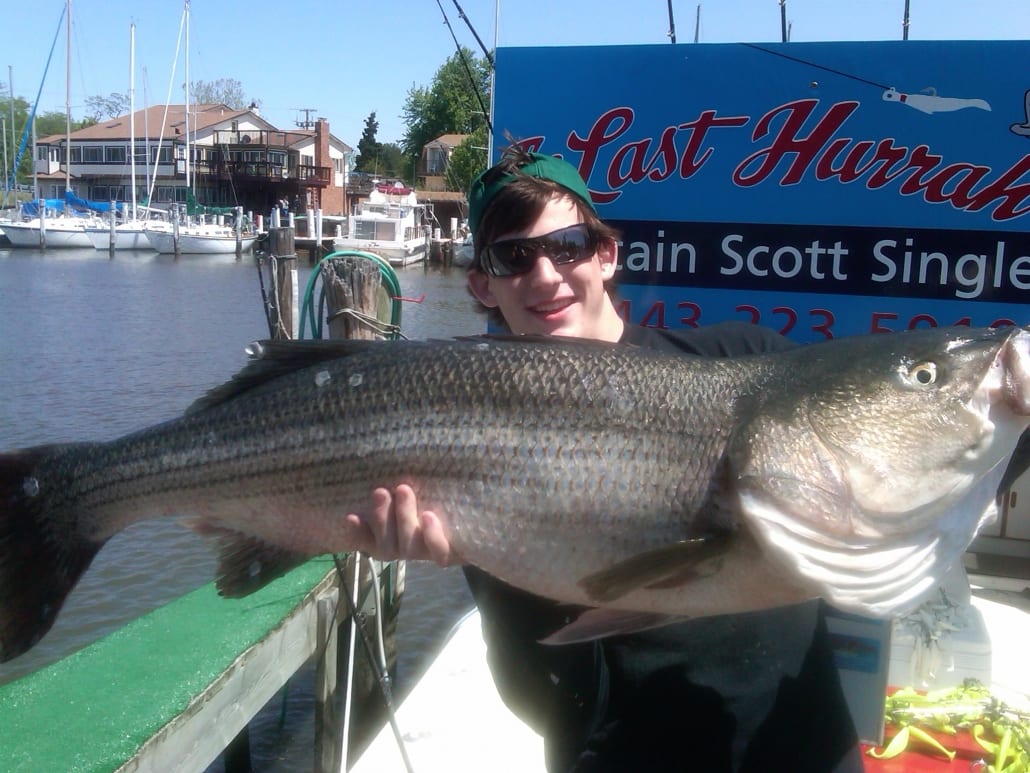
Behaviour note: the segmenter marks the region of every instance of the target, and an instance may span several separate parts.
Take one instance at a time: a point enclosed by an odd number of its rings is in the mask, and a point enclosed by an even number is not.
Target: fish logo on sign
[[[990,104],[982,99],[969,99],[937,96],[935,88],[929,87],[922,92],[913,94],[898,92],[894,87],[890,87],[884,92],[882,97],[884,101],[904,104],[926,114],[932,114],[940,112],[951,112],[968,108],[976,108],[990,112],[991,108]]]

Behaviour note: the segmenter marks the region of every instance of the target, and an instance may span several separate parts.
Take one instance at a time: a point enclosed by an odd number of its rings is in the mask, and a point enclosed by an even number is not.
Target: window
[[[152,157],[155,163],[162,164],[171,164],[173,161],[172,146],[164,145],[159,148],[155,147],[151,149]]]
[[[125,163],[127,158],[126,147],[124,146],[104,146],[104,159],[106,163]]]
[[[175,188],[171,186],[158,186],[156,190],[155,197],[158,202],[167,203],[175,201]]]
[[[426,169],[428,174],[435,175],[442,174],[446,171],[447,161],[446,153],[441,148],[427,148],[427,154]]]
[[[82,162],[82,148],[80,147],[74,146],[70,148],[70,162],[74,164]]]
[[[82,163],[103,163],[103,148],[95,146],[86,146],[82,148]]]

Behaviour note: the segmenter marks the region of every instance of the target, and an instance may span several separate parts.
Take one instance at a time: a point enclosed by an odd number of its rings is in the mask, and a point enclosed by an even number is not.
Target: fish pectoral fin
[[[548,645],[557,645],[579,643],[609,636],[632,633],[647,630],[682,621],[687,618],[651,612],[642,612],[601,608],[594,608],[586,611],[575,620],[539,642]]]
[[[218,558],[218,566],[216,574],[216,586],[220,595],[229,598],[239,598],[254,592],[270,582],[309,560],[309,555],[288,551],[251,536],[228,530],[215,529]]]
[[[729,548],[730,533],[713,534],[685,540],[658,549],[639,554],[605,569],[583,578],[579,583],[590,599],[598,603],[610,603],[638,589],[665,589],[684,585],[700,577],[710,576],[719,570],[718,558]]]

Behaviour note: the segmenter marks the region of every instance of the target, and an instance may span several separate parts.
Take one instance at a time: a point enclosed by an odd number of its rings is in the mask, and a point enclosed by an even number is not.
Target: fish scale
[[[47,631],[65,596],[107,538],[132,522],[151,517],[179,517],[216,540],[220,555],[219,587],[228,594],[244,593],[311,555],[352,549],[344,515],[369,512],[373,488],[410,483],[422,508],[437,512],[458,555],[496,576],[540,595],[595,608],[554,640],[613,633],[635,624],[777,606],[821,595],[853,611],[893,614],[919,601],[898,588],[932,586],[972,539],[1030,414],[1030,334],[1021,330],[944,329],[827,342],[778,353],[723,359],[681,356],[626,346],[567,340],[486,339],[426,342],[264,342],[254,347],[252,364],[196,403],[184,417],[105,443],[42,447],[0,455],[0,660],[17,656]],[[912,452],[935,434],[933,454]],[[621,622],[597,624],[614,610]],[[899,495],[886,508],[883,491]]]

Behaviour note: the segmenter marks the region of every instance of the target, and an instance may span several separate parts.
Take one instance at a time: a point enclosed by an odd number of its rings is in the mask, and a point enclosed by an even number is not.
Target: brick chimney
[[[329,137],[330,136],[328,121],[323,118],[317,118],[315,125],[315,151],[314,162],[317,167],[332,167],[331,161]]]
[[[337,187],[335,170],[330,151],[330,132],[328,120],[319,117],[315,123],[314,163],[316,167],[328,169],[329,176],[328,185],[317,189],[321,206],[328,214],[343,214],[347,212],[346,192],[343,187]]]

